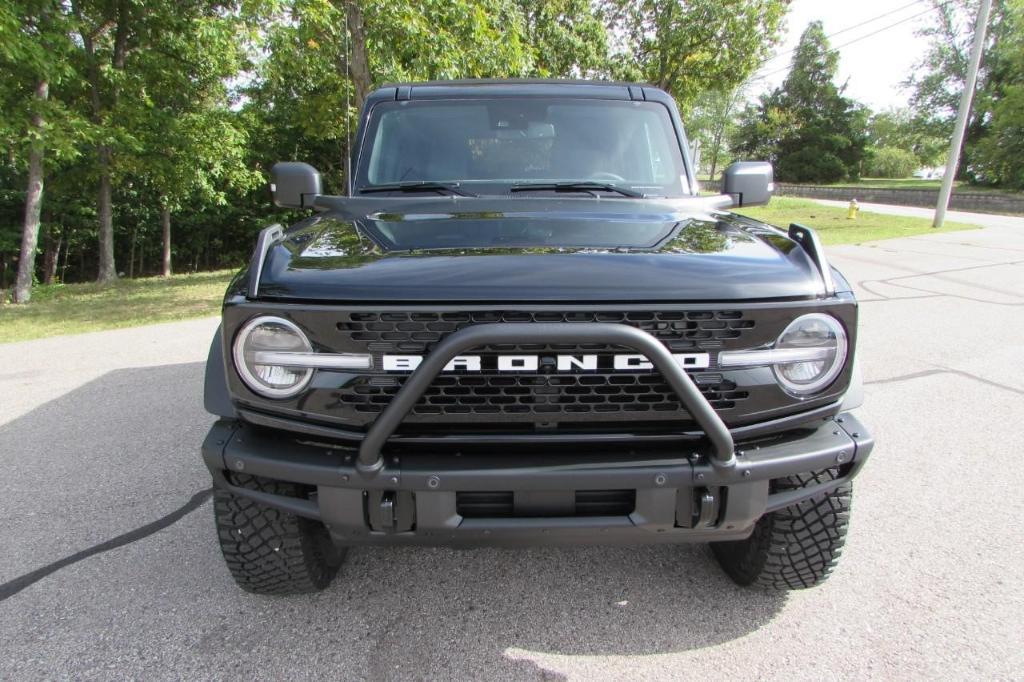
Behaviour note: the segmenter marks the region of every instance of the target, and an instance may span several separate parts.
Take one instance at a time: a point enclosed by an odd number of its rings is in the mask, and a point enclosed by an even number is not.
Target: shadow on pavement
[[[586,547],[533,549],[353,548],[334,585],[317,595],[275,599],[250,595],[234,587],[220,559],[208,503],[195,504],[163,526],[159,522],[210,484],[197,450],[211,417],[201,411],[202,363],[113,371],[0,428],[0,443],[9,474],[0,485],[0,511],[15,522],[2,530],[4,546],[22,551],[21,558],[2,570],[6,582],[78,554],[82,561],[63,565],[0,606],[7,611],[27,609],[11,625],[67,587],[61,583],[97,573],[92,590],[110,594],[110,599],[78,604],[95,623],[110,613],[146,612],[145,621],[122,633],[107,632],[112,647],[131,647],[140,627],[189,639],[190,655],[199,659],[255,661],[308,651],[358,662],[374,676],[392,677],[402,671],[424,677],[481,676],[498,670],[517,677],[545,673],[530,659],[536,655],[644,655],[702,648],[742,637],[766,625],[784,607],[786,596],[737,588],[724,576],[703,546]],[[169,610],[191,614],[187,630],[160,621]],[[131,539],[98,556],[88,550],[127,533]],[[61,513],[51,513],[54,495],[63,502]],[[130,534],[148,525],[153,533]]]

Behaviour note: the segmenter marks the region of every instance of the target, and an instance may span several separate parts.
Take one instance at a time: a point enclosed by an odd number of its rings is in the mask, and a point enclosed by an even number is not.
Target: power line
[[[849,27],[827,35],[825,39],[830,39],[861,27],[868,25],[919,4],[929,0],[914,0],[914,1],[902,6],[871,18]],[[771,62],[796,52],[800,48],[797,47],[775,55],[761,62],[760,66],[763,66]]]
[[[915,14],[842,44],[829,49],[825,53],[834,53],[843,48],[874,36],[932,12],[934,8],[929,8],[928,10]],[[781,68],[772,70],[750,81],[755,82],[764,80],[773,75],[787,71],[792,67],[788,66]]]

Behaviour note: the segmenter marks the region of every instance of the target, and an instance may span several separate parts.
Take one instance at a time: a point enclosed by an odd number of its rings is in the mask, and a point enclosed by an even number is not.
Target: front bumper
[[[359,466],[357,450],[226,419],[214,424],[203,445],[203,456],[217,488],[324,523],[338,544],[394,543],[447,544],[597,544],[722,541],[746,538],[763,514],[830,491],[856,476],[870,454],[874,440],[851,413],[822,420],[816,428],[797,431],[775,438],[736,444],[735,466],[717,466],[713,447],[632,450],[621,444],[613,450],[571,445],[551,449],[497,448],[486,451],[439,449],[393,450],[384,454],[381,468],[370,472]],[[577,490],[629,492],[633,511],[599,516],[574,514],[572,500]],[[513,513],[496,516],[460,514],[460,501],[467,493],[504,493],[514,498]],[[301,484],[309,493],[301,498],[273,495],[234,485],[231,478],[238,473]],[[819,471],[818,484],[773,494],[773,479]]]

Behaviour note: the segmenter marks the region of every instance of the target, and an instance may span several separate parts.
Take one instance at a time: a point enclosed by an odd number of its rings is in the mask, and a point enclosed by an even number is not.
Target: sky
[[[779,56],[765,64],[754,77],[764,79],[753,84],[749,93],[754,97],[779,85],[785,78],[795,48],[803,31],[810,22],[821,19],[827,35],[839,34],[829,40],[833,48],[839,48],[840,57],[838,83],[848,82],[846,95],[877,110],[907,105],[909,93],[901,89],[900,84],[911,72],[927,48],[927,40],[915,35],[915,30],[928,23],[928,15],[913,17],[929,10],[931,3],[926,0],[818,0],[793,0],[787,18],[787,27],[784,39],[774,53]],[[882,15],[888,15],[856,28],[846,30]],[[878,35],[865,37],[878,30]]]

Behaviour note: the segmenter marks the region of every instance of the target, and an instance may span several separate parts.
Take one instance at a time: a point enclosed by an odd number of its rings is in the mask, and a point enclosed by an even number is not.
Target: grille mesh
[[[745,318],[741,311],[726,310],[722,311],[653,311],[647,312],[575,311],[566,312],[548,311],[399,312],[350,312],[337,325],[337,329],[371,352],[390,353],[400,352],[421,353],[429,350],[447,334],[472,324],[507,322],[517,323],[540,322],[566,322],[571,323],[606,322],[626,324],[646,331],[664,342],[673,350],[712,349],[721,347],[723,341],[737,339],[747,330],[754,329],[755,321]],[[493,346],[492,350],[520,350],[529,351],[577,349],[602,349],[606,347],[552,346],[532,344]]]
[[[684,414],[677,398],[659,374],[599,374],[525,376],[517,375],[462,375],[437,377],[412,412],[419,415],[520,415],[618,413],[624,412]],[[341,394],[339,399],[359,413],[380,413],[398,392],[406,377],[363,379]],[[699,376],[698,386],[715,409],[728,410],[748,397],[748,392],[736,390],[736,385],[716,374]]]

